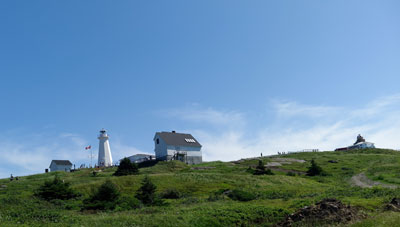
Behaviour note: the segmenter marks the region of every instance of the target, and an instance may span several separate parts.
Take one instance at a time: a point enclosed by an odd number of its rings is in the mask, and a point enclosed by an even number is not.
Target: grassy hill
[[[326,198],[336,198],[347,204],[355,207],[365,214],[368,218],[353,221],[345,225],[354,226],[396,226],[400,221],[400,213],[385,211],[384,207],[393,197],[400,197],[400,189],[395,187],[400,185],[400,152],[380,149],[369,149],[343,152],[315,152],[291,154],[262,158],[264,164],[273,163],[272,172],[276,175],[251,175],[249,167],[253,168],[259,163],[256,159],[233,162],[210,162],[192,166],[188,166],[180,162],[161,162],[154,166],[140,169],[139,175],[117,177],[112,175],[116,168],[106,169],[93,177],[92,170],[86,169],[70,173],[59,172],[27,176],[11,182],[7,179],[0,180],[0,226],[174,226],[233,226],[242,225],[271,226],[283,220],[288,214]],[[107,179],[112,180],[124,196],[133,196],[145,175],[149,176],[152,181],[157,187],[157,193],[161,194],[168,190],[178,191],[181,196],[177,199],[164,199],[164,205],[125,210],[118,207],[114,211],[100,212],[81,211],[82,200],[86,198]],[[53,179],[56,174],[64,181],[71,183],[71,187],[83,195],[77,199],[49,202],[33,197],[34,192],[47,180]],[[364,188],[353,185],[352,177],[362,173],[370,180],[383,184],[370,188]],[[304,175],[313,158],[323,169],[326,175],[312,177]],[[228,195],[236,190],[253,199],[249,201],[241,201]]]

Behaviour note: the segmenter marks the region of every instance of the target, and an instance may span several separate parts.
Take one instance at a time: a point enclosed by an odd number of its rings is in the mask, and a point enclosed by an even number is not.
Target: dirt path
[[[304,163],[307,161],[298,159],[290,158],[274,158],[271,160],[278,162],[282,162],[280,163],[287,164],[285,163],[291,164],[293,162]]]
[[[356,186],[358,186],[364,188],[372,188],[373,186],[377,186],[379,185],[383,187],[388,188],[394,189],[398,187],[397,185],[384,184],[380,182],[373,181],[367,178],[365,174],[363,173],[359,173],[361,174],[356,175],[351,178],[351,183]]]

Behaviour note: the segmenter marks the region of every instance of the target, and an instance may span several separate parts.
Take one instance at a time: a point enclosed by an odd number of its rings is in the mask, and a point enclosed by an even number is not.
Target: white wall
[[[173,146],[167,145],[165,141],[158,135],[156,135],[154,139],[155,146],[155,150],[156,159],[163,160],[169,159],[173,157],[176,152],[186,152],[186,157],[197,157],[200,161],[202,156],[201,147],[181,146]],[[157,144],[157,139],[159,139],[159,144]]]
[[[112,159],[110,147],[107,134],[100,134],[99,138],[98,136],[99,142],[99,147],[98,162],[98,166],[112,166]]]
[[[168,154],[169,155],[173,156],[175,152],[179,151],[182,152],[186,152],[187,154],[187,156],[202,156],[201,149],[201,147],[194,147],[176,146],[167,146]]]
[[[69,173],[70,169],[71,171],[72,165],[57,165],[53,163],[52,163],[50,167],[50,170],[51,172],[56,171],[68,171]]]
[[[167,145],[163,139],[158,135],[156,135],[154,139],[155,146],[155,150],[156,159],[162,159],[166,158],[167,154]],[[159,139],[159,144],[157,144],[157,139]]]

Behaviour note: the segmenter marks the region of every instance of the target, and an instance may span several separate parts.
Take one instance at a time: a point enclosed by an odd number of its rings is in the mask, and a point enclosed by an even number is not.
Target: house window
[[[188,143],[195,143],[197,142],[193,139],[189,139],[185,138],[185,141]]]
[[[157,137],[156,143],[159,144],[159,139]]]

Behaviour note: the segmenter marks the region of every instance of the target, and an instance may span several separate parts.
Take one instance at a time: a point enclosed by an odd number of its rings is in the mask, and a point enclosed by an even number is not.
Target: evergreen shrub
[[[38,189],[34,194],[35,196],[48,201],[55,200],[66,200],[74,198],[79,196],[79,194],[73,190],[68,182],[63,182],[57,175],[53,180],[47,181],[41,186]]]
[[[122,159],[119,165],[117,170],[116,171],[113,175],[116,176],[121,176],[137,174],[139,173],[139,169],[137,164],[136,163],[132,163],[128,158],[123,158],[125,159]]]
[[[119,202],[120,193],[116,185],[109,180],[106,180],[98,189],[97,191],[88,198],[83,201],[83,210],[113,210],[117,205],[120,201]]]
[[[153,184],[148,176],[145,176],[142,182],[142,183],[141,187],[137,190],[135,197],[139,200],[145,205],[161,205],[162,203],[162,201],[158,198],[157,197],[155,192],[156,190],[156,186]]]
[[[264,165],[262,160],[259,160],[259,162],[253,174],[256,175],[274,175],[274,174],[270,169],[266,169]]]
[[[233,189],[227,196],[233,200],[242,201],[250,201],[256,199],[256,195],[255,195],[252,193],[238,189]]]
[[[162,198],[167,199],[178,199],[182,197],[182,193],[177,190],[178,189],[172,188],[168,188],[170,189],[166,189],[161,195]]]
[[[313,176],[322,175],[323,173],[323,171],[321,167],[317,165],[317,164],[314,159],[312,159],[311,164],[312,165],[308,168],[307,175],[309,176]]]

